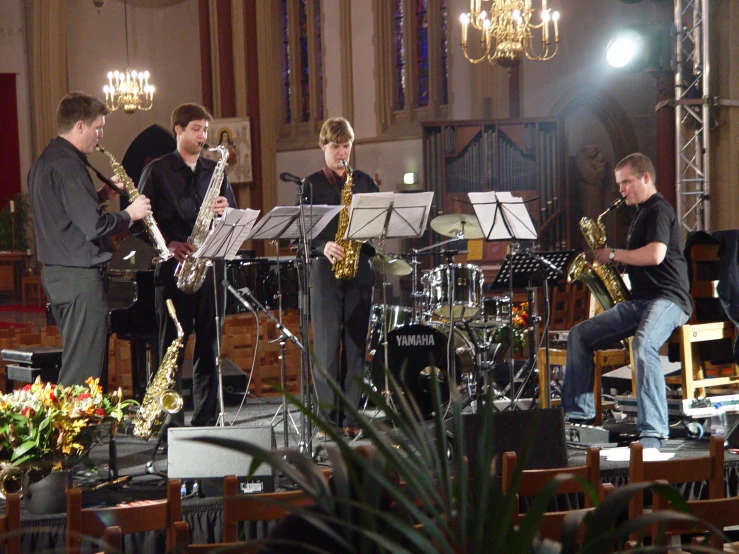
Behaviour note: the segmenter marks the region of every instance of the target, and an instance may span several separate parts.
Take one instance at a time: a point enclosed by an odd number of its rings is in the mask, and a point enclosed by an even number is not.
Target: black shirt
[[[173,241],[186,242],[190,235],[195,224],[202,200],[205,196],[217,162],[199,156],[194,171],[186,164],[177,150],[153,161],[144,168],[138,186],[138,191],[150,199],[154,217],[167,244]],[[226,197],[229,203],[229,207],[236,208],[236,201],[226,175],[224,175],[220,195]]]
[[[309,204],[322,205],[341,205],[341,194],[347,175],[339,176],[326,166],[323,169],[309,176],[304,191],[304,201]],[[312,246],[313,252],[322,253],[327,242],[335,241],[339,217],[338,215],[313,239]],[[379,188],[372,177],[359,170],[354,170],[352,177],[353,181],[352,193],[372,193],[379,192]],[[373,255],[372,248],[363,247],[362,252],[369,255]]]
[[[656,193],[639,205],[628,235],[628,249],[633,250],[654,242],[659,242],[668,246],[664,260],[658,266],[626,266],[631,283],[632,299],[653,299],[661,297],[669,299],[680,307],[685,313],[690,314],[692,310],[692,304],[689,292],[689,283],[686,260],[682,253],[680,227],[674,210],[660,193]]]
[[[131,220],[128,212],[105,213],[85,163],[86,157],[73,144],[61,137],[55,137],[32,166],[28,176],[28,189],[34,227],[38,260],[45,265],[50,265],[85,268],[100,265],[108,261],[112,255],[112,236],[128,228]]]

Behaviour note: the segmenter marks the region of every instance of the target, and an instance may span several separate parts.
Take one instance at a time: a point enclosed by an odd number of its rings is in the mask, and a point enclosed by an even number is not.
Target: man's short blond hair
[[[319,137],[319,145],[323,146],[330,143],[342,144],[348,142],[353,142],[354,138],[354,131],[349,121],[342,117],[328,118],[322,126]]]
[[[641,153],[634,153],[627,156],[623,159],[615,166],[614,171],[616,171],[628,167],[633,175],[637,176],[641,176],[648,172],[651,182],[656,186],[656,173],[655,168],[651,160],[645,155]]]

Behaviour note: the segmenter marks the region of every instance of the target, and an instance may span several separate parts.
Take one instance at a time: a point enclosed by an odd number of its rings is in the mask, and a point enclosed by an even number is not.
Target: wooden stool
[[[41,283],[41,277],[38,275],[27,275],[22,277],[22,305],[25,306],[28,298],[29,301],[34,301],[38,306],[42,306],[44,303],[44,295]]]
[[[595,369],[594,374],[594,385],[595,425],[602,425],[602,412],[604,408],[612,408],[611,404],[605,407],[602,402],[601,379],[604,370],[629,364],[630,358],[628,349],[607,349],[595,351],[594,356]],[[545,379],[550,373],[546,371],[545,348],[540,348],[538,357],[539,387],[540,394],[539,399],[540,406],[544,407],[561,404],[559,400],[544,399]],[[556,365],[565,365],[567,349],[556,349],[552,348],[549,352],[550,367]],[[634,373],[632,368],[632,394],[635,394],[636,385]]]

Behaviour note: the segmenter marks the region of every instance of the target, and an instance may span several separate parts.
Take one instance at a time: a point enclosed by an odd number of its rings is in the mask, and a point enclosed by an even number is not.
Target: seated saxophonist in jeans
[[[593,251],[595,260],[602,264],[617,262],[625,265],[632,286],[631,299],[618,303],[612,308],[574,326],[568,335],[567,356],[562,395],[562,403],[566,418],[573,423],[590,423],[595,416],[593,393],[594,352],[633,335],[632,351],[637,383],[637,428],[640,442],[646,447],[661,447],[669,435],[665,381],[658,352],[675,328],[687,321],[692,310],[686,261],[682,253],[680,226],[673,208],[656,189],[655,170],[651,160],[642,153],[628,155],[615,166],[615,175],[620,194],[627,205],[636,207],[636,214],[629,230],[626,249],[604,248]]]

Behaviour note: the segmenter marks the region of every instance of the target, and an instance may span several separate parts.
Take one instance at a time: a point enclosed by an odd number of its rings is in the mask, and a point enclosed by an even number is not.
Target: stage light
[[[606,49],[606,57],[609,65],[620,70],[630,72],[638,72],[650,67],[661,68],[663,64],[662,58],[666,43],[666,38],[662,28],[640,24],[624,27],[609,43]]]
[[[403,177],[403,181],[405,185],[411,185],[416,183],[416,174],[412,172],[408,172],[410,173],[405,173]]]

